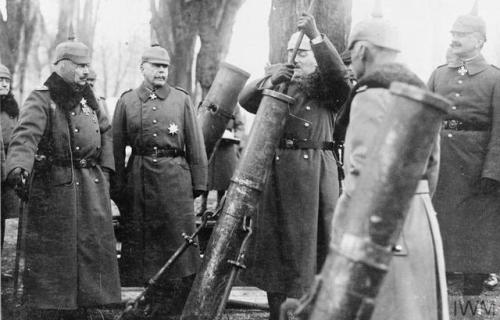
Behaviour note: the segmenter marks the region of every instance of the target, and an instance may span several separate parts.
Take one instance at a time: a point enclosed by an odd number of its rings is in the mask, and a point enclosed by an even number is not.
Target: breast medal
[[[168,127],[168,134],[173,136],[177,134],[179,130],[178,126],[174,123],[170,123]]]

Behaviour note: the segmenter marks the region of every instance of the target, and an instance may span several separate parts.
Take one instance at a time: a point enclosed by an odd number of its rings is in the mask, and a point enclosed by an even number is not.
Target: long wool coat
[[[151,97],[151,93],[143,83],[139,88],[125,93],[118,100],[113,119],[113,128],[114,150],[117,171],[116,182],[113,188],[113,198],[120,208],[124,230],[120,265],[123,285],[141,285],[156,273],[184,241],[181,233],[192,234],[195,228],[195,221],[193,199],[193,189],[206,191],[207,175],[207,160],[201,130],[196,120],[195,111],[188,94],[183,91],[167,85],[155,91],[155,96]],[[199,250],[191,246],[173,265],[166,276],[171,279],[188,276],[195,273],[200,263]],[[168,157],[154,157],[154,146],[160,149],[175,148],[185,151],[186,156]],[[133,152],[125,167],[125,149],[127,145],[135,149],[143,149],[151,151],[149,155],[138,155]]]
[[[31,191],[27,211],[25,295],[28,306],[45,309],[74,309],[78,307],[100,305],[120,302],[120,287],[114,235],[112,224],[109,191],[109,186],[102,169],[114,170],[109,121],[98,107],[92,92],[88,86],[78,94],[54,72],[43,87],[32,92],[28,97],[22,109],[18,125],[14,131],[7,158],[7,172],[19,166],[32,174]],[[60,163],[92,158],[97,163],[95,167],[78,168]]]
[[[18,121],[19,111],[18,105],[11,92],[5,96],[0,96],[0,112],[1,130],[5,154],[7,154],[12,132]],[[2,185],[1,204],[1,211],[2,219],[13,218],[18,216],[19,204],[19,199],[12,188],[6,185]]]
[[[451,63],[436,68],[429,81],[429,88],[451,100],[453,104],[452,109],[447,118],[473,124],[483,128],[479,130],[458,131],[443,129],[441,133],[441,164],[438,185],[433,201],[439,220],[443,238],[447,270],[451,272],[485,273],[496,272],[500,265],[500,233],[497,229],[500,225],[500,190],[491,194],[480,194],[478,186],[480,178],[484,177],[500,181],[500,70],[486,62],[481,55],[464,64],[468,72],[462,75],[458,72],[460,64]]]
[[[436,184],[439,162],[439,136],[436,141],[425,171],[410,205],[400,238],[394,246],[394,256],[375,303],[375,307],[372,319],[408,319],[435,320],[442,319],[447,310],[447,304],[442,305],[441,301],[447,301],[447,296],[441,239],[435,212],[431,203],[430,196]],[[421,87],[426,86],[418,79],[411,80],[414,76],[405,68],[396,64],[387,64],[359,80],[359,89],[355,90],[350,108],[350,119],[346,134],[344,159],[346,172],[345,187],[334,216],[332,238],[338,241],[343,233],[343,227],[349,217],[344,214],[360,177],[365,170],[370,170],[370,164],[365,162],[375,137],[391,108],[395,106],[391,102],[391,95],[386,88],[394,80],[410,82]]]
[[[290,297],[299,297],[307,291],[312,283],[314,275],[322,265],[326,256],[331,218],[339,192],[339,186],[336,161],[332,150],[312,149],[277,149],[276,153],[255,221],[255,230],[253,240],[248,251],[247,269],[242,275],[243,280],[266,291],[283,293]],[[318,72],[314,73],[302,86],[292,82],[287,93],[297,100],[290,108],[290,114],[287,118],[283,138],[321,142],[333,140],[334,116],[348,95],[349,88],[344,79],[345,70],[336,50],[325,36],[324,42],[311,45],[318,64]],[[270,86],[269,77],[245,86],[238,99],[242,107],[253,113],[257,111],[262,95],[262,89]]]

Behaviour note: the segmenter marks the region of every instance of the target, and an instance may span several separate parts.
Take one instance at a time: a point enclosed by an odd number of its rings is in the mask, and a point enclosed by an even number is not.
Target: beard
[[[309,74],[305,75],[304,74],[294,75],[291,81],[291,85],[295,85],[306,95],[310,98],[321,100],[327,100],[333,97],[334,88],[329,88],[323,80],[320,72],[318,68],[316,68],[315,71]]]

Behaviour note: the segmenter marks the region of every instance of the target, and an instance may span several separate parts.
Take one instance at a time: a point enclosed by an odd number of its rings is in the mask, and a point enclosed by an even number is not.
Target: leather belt
[[[73,166],[73,167],[78,169],[85,168],[92,168],[96,166],[97,165],[97,161],[93,158],[73,159],[74,160],[68,159],[58,159],[56,158],[49,161],[53,164],[53,165],[65,167],[69,167]]]
[[[285,139],[280,140],[279,149],[314,149],[331,150],[335,150],[335,141],[313,141],[309,140]]]
[[[160,148],[155,147],[151,148],[133,148],[132,153],[134,155],[141,156],[162,157],[174,157],[183,156],[186,154],[183,150],[175,148]]]
[[[490,128],[489,124],[471,123],[463,122],[459,120],[453,119],[449,119],[451,120],[444,120],[443,123],[443,127],[445,130],[466,131],[488,131]]]

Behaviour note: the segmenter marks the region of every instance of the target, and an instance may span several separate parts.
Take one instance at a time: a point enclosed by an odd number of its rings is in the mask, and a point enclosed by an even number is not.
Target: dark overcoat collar
[[[54,72],[49,77],[44,84],[44,85],[48,87],[51,99],[59,106],[65,110],[68,111],[72,110],[75,107],[81,102],[83,97],[85,99],[88,106],[94,110],[98,110],[99,106],[94,94],[92,90],[88,84],[79,89],[69,84],[65,81],[58,74]]]
[[[138,93],[139,97],[142,102],[146,102],[149,99],[151,99],[151,94],[154,93],[159,99],[164,100],[166,99],[169,94],[171,90],[170,85],[166,84],[162,87],[153,90],[148,87],[145,82],[143,82],[138,89]]]

